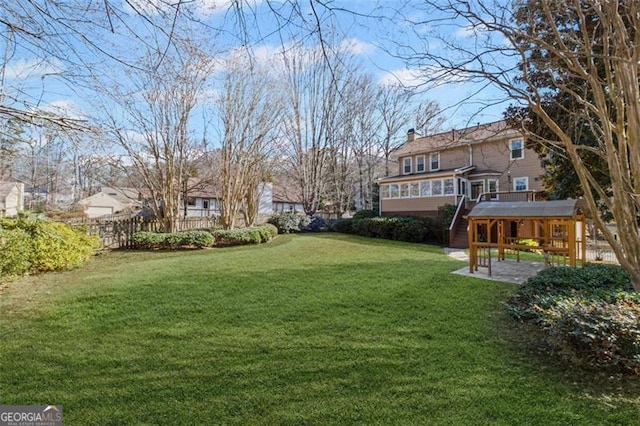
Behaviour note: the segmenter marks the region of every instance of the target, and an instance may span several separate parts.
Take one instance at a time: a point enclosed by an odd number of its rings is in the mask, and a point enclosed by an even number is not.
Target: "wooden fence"
[[[98,236],[101,250],[122,248],[120,249],[126,249],[133,248],[131,238],[134,233],[141,231],[146,231],[157,232],[162,230],[162,225],[160,220],[154,217],[150,217],[123,215],[116,215],[112,216],[102,217],[89,220],[80,220],[67,222],[72,226],[84,226],[90,234]],[[181,231],[197,229],[210,229],[215,227],[219,224],[216,217],[187,217],[178,219],[176,226],[176,231]]]

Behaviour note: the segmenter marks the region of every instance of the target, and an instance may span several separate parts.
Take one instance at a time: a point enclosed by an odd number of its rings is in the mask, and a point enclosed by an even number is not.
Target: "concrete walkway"
[[[468,264],[464,267],[453,272],[454,274],[467,276],[476,278],[504,282],[518,284],[522,284],[530,277],[535,275],[540,271],[544,269],[544,263],[540,262],[519,261],[508,259],[502,261],[492,258],[492,273],[490,277],[488,273],[488,268],[480,268],[471,275]],[[459,249],[445,248],[445,253],[456,260],[465,261],[468,263],[469,259],[464,250]]]

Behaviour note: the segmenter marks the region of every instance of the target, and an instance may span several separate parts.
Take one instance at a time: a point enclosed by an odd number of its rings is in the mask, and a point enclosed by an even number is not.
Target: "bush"
[[[160,233],[144,231],[137,232],[133,234],[132,241],[137,248],[152,249],[166,249],[189,248],[194,247],[198,248],[211,247],[214,243],[214,237],[209,231],[196,230],[192,231],[186,231],[174,233]]]
[[[377,213],[373,210],[368,210],[364,209],[366,210],[360,210],[355,213],[352,218],[355,219],[360,219],[377,217]]]
[[[546,269],[530,279],[507,302],[507,309],[514,318],[536,324],[543,332],[544,340],[553,350],[564,358],[578,364],[599,368],[603,368],[640,373],[640,294],[634,291],[628,275],[622,268],[616,265],[590,264],[583,268],[558,267]]]
[[[29,234],[23,229],[15,228],[17,229],[0,229],[0,253],[3,253],[0,257],[0,280],[25,274],[31,269],[33,254],[33,248]]]
[[[229,230],[217,230],[213,233],[217,245],[226,246],[253,244],[258,244],[267,242],[274,238],[277,234],[277,230],[274,225],[267,224],[259,227],[244,228]]]
[[[87,260],[93,254],[97,244],[97,238],[88,234],[84,228],[73,228],[65,224],[50,221],[37,216],[26,214],[19,214],[17,219],[4,219],[0,221],[0,247],[2,247],[3,259],[0,263],[0,276],[5,277],[31,272],[58,271],[78,266]]]
[[[332,226],[332,230],[339,232],[349,233],[367,237],[388,239],[402,241],[423,243],[426,242],[436,242],[438,240],[435,228],[437,224],[433,219],[424,217],[404,216],[398,216],[388,217],[379,217],[356,219],[344,219],[336,221]]]
[[[137,248],[143,248],[150,249],[161,248],[164,246],[165,238],[165,234],[147,231],[140,231],[132,234],[131,240]]]
[[[332,232],[346,233],[350,234],[355,233],[352,229],[353,219],[338,219],[333,221],[329,227],[329,230],[334,231]]]
[[[549,341],[562,357],[577,364],[620,371],[629,371],[640,375],[640,303],[620,295],[613,303],[601,300],[581,301],[557,305],[553,310],[554,321],[549,324],[548,331]]]
[[[181,238],[181,242],[183,246],[192,246],[198,248],[210,247],[214,245],[215,239],[213,235],[210,232],[201,230],[195,230],[191,231],[180,232]]]
[[[328,223],[325,219],[320,217],[315,216],[308,219],[308,223],[303,226],[303,222],[300,224],[302,232],[321,232],[328,231],[329,228]]]
[[[276,226],[278,233],[284,234],[288,233],[299,232],[303,229],[310,224],[311,220],[308,216],[304,215],[300,215],[295,213],[289,212],[285,212],[285,213],[274,215],[268,219],[268,223]]]

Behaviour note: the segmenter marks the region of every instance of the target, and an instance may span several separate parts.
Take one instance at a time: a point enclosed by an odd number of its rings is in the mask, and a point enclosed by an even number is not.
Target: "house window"
[[[414,183],[410,183],[409,186],[410,197],[419,197],[420,195],[419,187],[419,183],[415,182]]]
[[[438,196],[442,195],[442,181],[440,180],[436,180],[432,181],[432,195],[434,196]]]
[[[431,181],[424,181],[420,183],[420,188],[421,196],[423,197],[427,197],[431,196]]]
[[[452,179],[445,179],[444,182],[444,195],[454,195],[455,192],[454,187],[454,180]]]
[[[438,152],[436,153],[431,153],[430,156],[430,169],[431,171],[435,171],[440,169],[440,153]]]
[[[510,158],[511,160],[520,159],[524,158],[524,153],[523,140],[521,139],[510,140]]]
[[[389,185],[382,185],[381,190],[381,194],[382,198],[389,198]]]
[[[209,210],[209,200],[203,200],[203,209],[207,210],[208,208]]]
[[[409,157],[403,159],[403,174],[410,174],[411,172],[411,158]]]
[[[187,205],[190,207],[195,207],[196,205],[196,199],[192,197],[188,197],[187,200]]]
[[[424,155],[416,157],[416,172],[419,173],[425,172],[425,156]]]
[[[513,183],[515,192],[516,191],[524,191],[528,190],[528,177],[517,177],[519,178],[514,178]]]
[[[493,193],[497,193],[498,191],[498,180],[493,179],[487,181],[488,185],[488,192]],[[493,194],[489,197],[492,199],[498,199],[498,195],[497,194]]]
[[[409,196],[409,187],[407,183],[405,183],[400,185],[400,196],[401,198],[405,198]]]
[[[397,184],[393,184],[389,186],[390,190],[390,198],[398,198],[399,196],[399,187]]]

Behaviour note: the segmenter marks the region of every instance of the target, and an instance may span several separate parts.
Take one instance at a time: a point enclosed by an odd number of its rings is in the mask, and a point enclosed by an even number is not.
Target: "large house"
[[[24,184],[17,182],[0,182],[0,217],[9,216],[15,216],[20,211],[24,209]]]
[[[398,161],[399,167],[398,174],[380,180],[381,189],[380,210],[382,215],[395,215],[402,214],[422,216],[434,216],[438,214],[438,208],[447,204],[458,205],[463,197],[469,200],[477,200],[482,193],[540,191],[544,189],[539,178],[543,171],[537,153],[525,147],[524,138],[519,131],[508,126],[505,120],[422,137],[410,129],[405,143],[394,151],[393,155]]]

